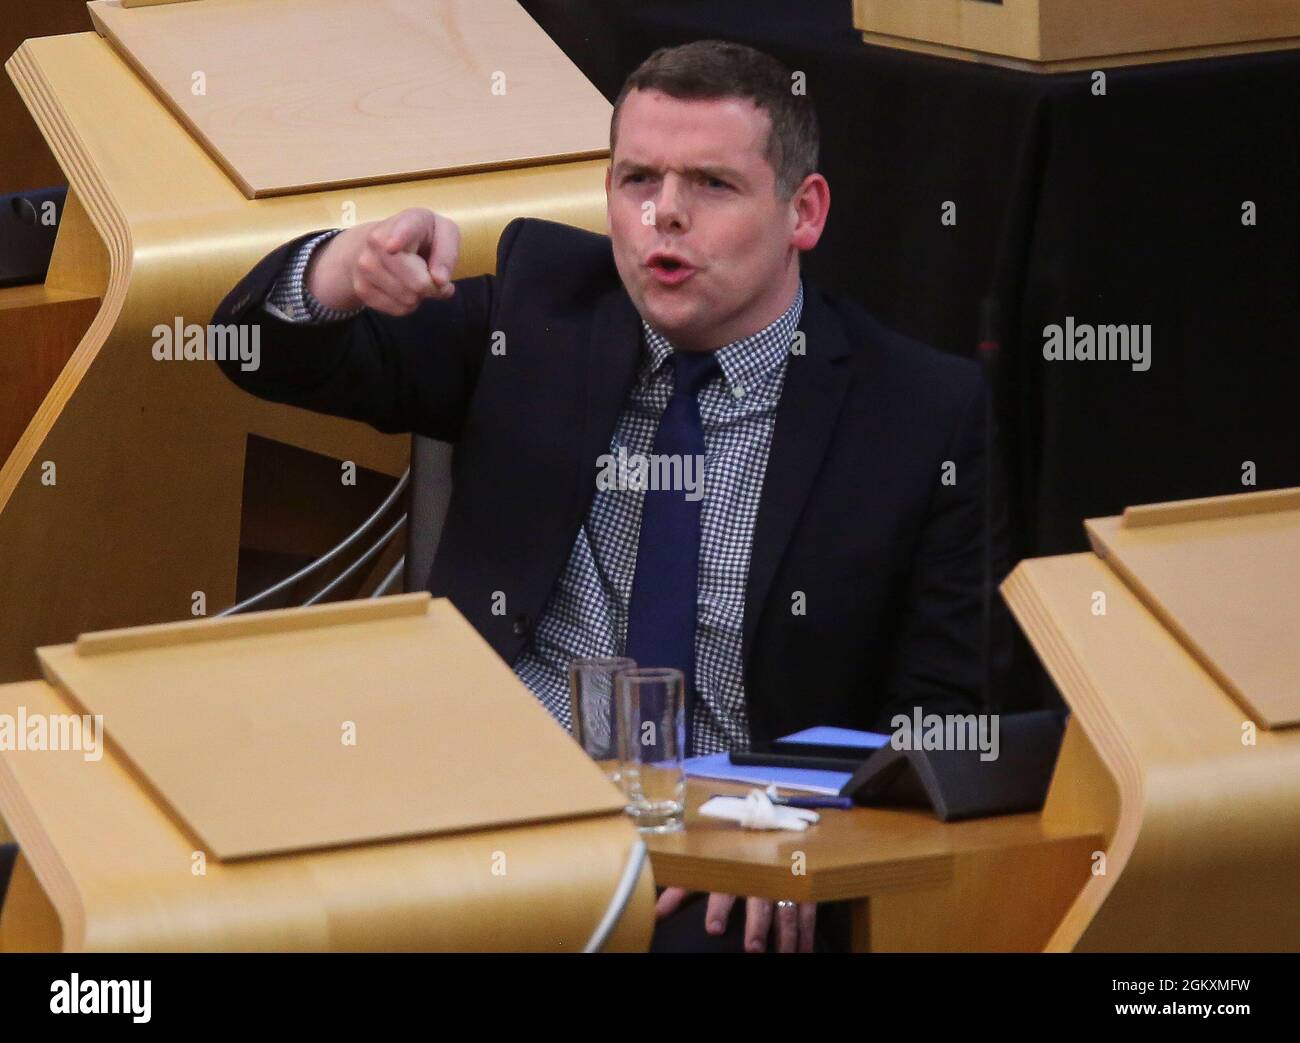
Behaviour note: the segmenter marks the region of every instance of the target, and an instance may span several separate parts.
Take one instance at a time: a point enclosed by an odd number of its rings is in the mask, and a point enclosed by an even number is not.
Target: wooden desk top
[[[98,0],[89,7],[95,26],[250,199],[272,196],[607,156],[612,106],[515,0],[307,0],[280,0],[272,5],[239,0],[204,0],[138,9]]]
[[[802,901],[830,901],[860,898],[883,891],[926,887],[951,880],[957,856],[978,851],[1015,849],[1074,842],[1093,834],[1046,825],[1038,812],[946,824],[927,811],[859,808],[851,811],[823,810],[821,821],[804,833],[745,830],[735,823],[699,816],[699,805],[715,793],[744,795],[752,786],[691,778],[687,785],[687,826],[674,835],[645,836],[657,885]]]

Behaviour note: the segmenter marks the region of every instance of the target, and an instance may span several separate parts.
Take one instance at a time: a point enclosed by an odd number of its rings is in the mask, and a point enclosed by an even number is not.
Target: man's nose
[[[684,231],[689,227],[688,204],[689,200],[688,187],[683,180],[676,175],[670,173],[661,181],[661,188],[655,201],[655,223],[658,230]]]

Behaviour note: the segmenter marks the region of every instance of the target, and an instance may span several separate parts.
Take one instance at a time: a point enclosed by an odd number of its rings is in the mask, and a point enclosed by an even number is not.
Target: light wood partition
[[[70,190],[46,287],[0,292],[1,372],[22,378],[3,400],[14,409],[0,426],[0,574],[0,681],[36,677],[35,646],[68,641],[81,632],[191,617],[200,592],[211,614],[235,601],[246,456],[252,439],[301,449],[381,475],[398,476],[406,466],[408,441],[355,424],[261,401],[234,388],[210,362],[154,360],[155,326],[207,322],[218,301],[261,256],[305,231],[382,218],[408,206],[429,206],[456,219],[464,233],[458,277],[492,271],[499,232],[513,217],[530,214],[604,232],[603,159],[586,159],[250,199],[107,40],[91,32],[26,41],[5,66],[69,180]],[[155,6],[115,12],[122,18],[201,12],[207,0],[193,0],[165,11]],[[288,508],[313,521],[327,508],[305,501]],[[286,5],[242,4],[249,18]],[[359,29],[376,13],[402,8],[356,9]],[[587,129],[607,136],[608,111]],[[346,127],[338,129],[338,151],[353,147]]]
[[[1300,944],[1300,729],[1291,725],[1290,709],[1300,692],[1300,606],[1293,595],[1296,558],[1270,557],[1299,533],[1292,492],[1217,499],[1188,513],[1189,504],[1168,505],[1166,512],[1136,512],[1144,539],[1119,551],[1128,564],[1117,571],[1093,553],[1023,561],[1002,586],[1007,601],[1072,711],[1074,771],[1059,768],[1044,817],[1055,821],[1102,820],[1110,840],[1048,946],[1053,950],[1297,950]],[[1239,702],[1204,663],[1207,636],[1212,653],[1249,687],[1269,679],[1271,701]],[[1121,519],[1089,521],[1094,538],[1103,533],[1114,560]],[[1222,574],[1224,564],[1251,559],[1242,541],[1254,547],[1254,566],[1231,577]],[[1170,554],[1182,561],[1183,571],[1172,588],[1164,568]],[[1283,643],[1255,642],[1255,634],[1290,633]],[[1153,521],[1162,515],[1171,521],[1163,533]],[[1264,706],[1279,726],[1249,707]],[[1252,646],[1259,663],[1242,657]],[[1159,599],[1158,612],[1143,599]]]
[[[853,0],[853,23],[867,43],[1038,72],[1062,72],[1300,47],[1300,5],[1284,0],[996,0]]]
[[[0,714],[7,724],[44,720],[51,737],[58,719],[84,723],[85,732],[60,725],[61,742],[0,750],[0,811],[11,824],[23,851],[0,922],[0,951],[463,950],[581,950],[614,896],[638,836],[623,812],[623,796],[448,603],[416,595],[136,629],[81,638],[77,646],[41,650],[55,683],[36,681],[0,685]],[[653,927],[652,875],[643,867],[606,949],[645,950]],[[355,726],[347,743],[340,724]]]

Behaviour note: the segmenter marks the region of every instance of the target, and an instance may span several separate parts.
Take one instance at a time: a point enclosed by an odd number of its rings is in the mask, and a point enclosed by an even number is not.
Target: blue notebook
[[[685,771],[687,776],[745,783],[761,787],[776,784],[779,788],[825,795],[836,795],[851,777],[849,773],[828,771],[758,766],[731,765],[728,752],[686,758]],[[827,726],[804,729],[783,738],[787,740],[860,749],[876,749],[889,743],[889,735]]]

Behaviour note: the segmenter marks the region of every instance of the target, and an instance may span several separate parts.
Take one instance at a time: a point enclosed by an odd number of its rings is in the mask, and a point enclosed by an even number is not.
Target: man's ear
[[[792,233],[791,244],[802,253],[815,247],[821,236],[827,219],[830,205],[830,190],[826,180],[819,172],[808,175],[796,191],[792,201],[795,209],[796,223]]]

